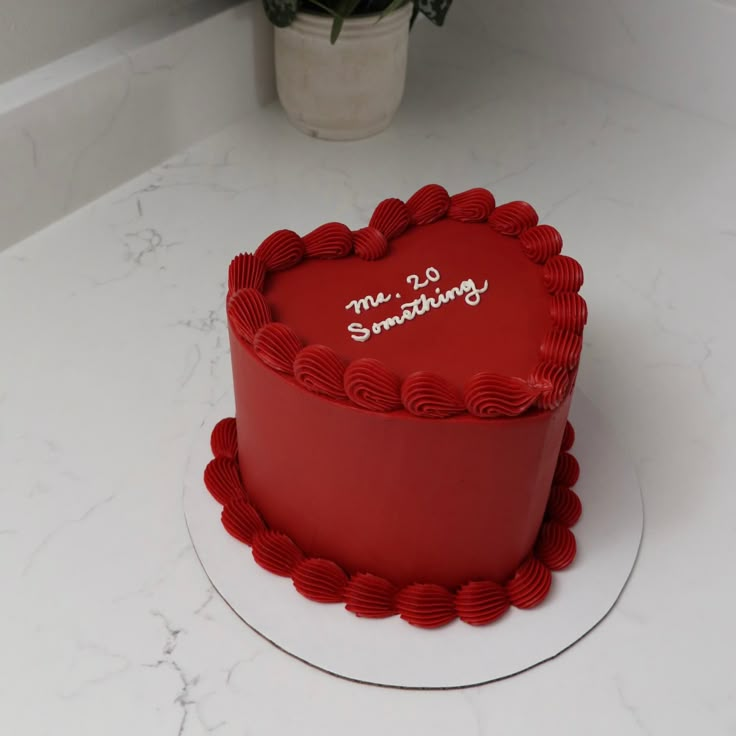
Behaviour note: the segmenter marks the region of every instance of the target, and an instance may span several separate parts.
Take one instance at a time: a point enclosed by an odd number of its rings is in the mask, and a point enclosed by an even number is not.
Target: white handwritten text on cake
[[[371,326],[366,326],[360,322],[352,322],[346,327],[352,339],[358,342],[365,342],[373,335],[377,335],[428,313],[462,297],[468,306],[475,307],[480,303],[482,296],[488,289],[488,281],[484,280],[482,286],[478,286],[471,277],[444,291],[438,286],[434,289],[435,295],[429,296],[425,293],[420,294],[416,299],[400,304],[400,313],[379,321],[373,322]],[[381,291],[374,295],[368,295],[351,301],[345,306],[345,310],[352,310],[358,315],[389,302],[394,298],[401,299],[401,293],[392,294]],[[431,266],[425,270],[424,279],[414,273],[407,276],[406,282],[411,285],[414,291],[419,291],[440,280],[440,272]]]

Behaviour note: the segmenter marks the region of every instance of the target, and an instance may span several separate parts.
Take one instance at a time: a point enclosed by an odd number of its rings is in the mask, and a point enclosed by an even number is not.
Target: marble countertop
[[[427,53],[436,36],[417,34],[407,97],[393,128],[373,139],[348,145],[314,141],[293,130],[274,103],[0,255],[0,578],[3,582],[0,616],[0,721],[8,734],[45,734],[298,734],[509,734],[707,734],[736,734],[736,680],[733,673],[735,595],[729,567],[736,539],[733,445],[736,441],[736,383],[733,379],[736,252],[736,130],[483,44],[462,44],[449,63]],[[590,313],[579,386],[604,413],[636,465],[645,501],[645,533],[636,569],[615,610],[590,634],[556,659],[507,680],[468,690],[440,692],[402,691],[357,685],[317,671],[279,651],[245,626],[211,588],[189,541],[181,508],[182,476],[195,431],[231,383],[223,304],[228,261],[280,226],[304,232],[329,218],[360,227],[383,196],[404,196],[434,180],[455,192],[476,185],[491,187],[499,200],[527,199],[566,236],[566,251],[584,263]]]

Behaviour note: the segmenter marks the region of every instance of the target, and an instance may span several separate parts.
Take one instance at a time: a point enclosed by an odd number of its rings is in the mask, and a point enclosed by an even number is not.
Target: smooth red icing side
[[[287,534],[269,528],[248,498],[239,476],[236,483],[227,482],[228,493],[222,496],[218,469],[229,457],[216,455],[204,472],[205,483],[215,499],[224,505],[221,517],[224,528],[235,538],[251,546],[254,559],[263,568],[277,575],[291,577],[296,590],[310,600],[321,603],[344,603],[347,610],[358,616],[376,618],[399,615],[410,624],[424,628],[438,628],[457,618],[471,625],[486,625],[501,617],[511,605],[521,608],[531,608],[543,602],[552,584],[551,571],[562,570],[573,562],[576,552],[575,538],[565,521],[555,517],[553,499],[548,503],[546,519],[539,532],[532,555],[526,557],[505,583],[484,579],[473,579],[455,588],[427,582],[414,582],[399,587],[384,577],[368,572],[348,573],[332,560],[307,556]],[[226,419],[218,423],[212,432],[212,446],[217,448],[224,429],[232,420]],[[564,434],[566,444],[574,434],[567,423]],[[575,496],[569,489],[564,489],[569,495]]]
[[[335,560],[348,572],[370,571],[402,584],[424,580],[454,586],[474,577],[504,580],[530,551],[543,517],[554,474],[569,404],[569,397],[554,411],[528,414],[510,419],[480,419],[467,415],[441,420],[419,418],[404,409],[389,413],[365,411],[305,389],[295,379],[276,373],[261,362],[248,346],[231,334],[239,447],[238,456],[245,488],[270,525],[288,533],[308,555]]]

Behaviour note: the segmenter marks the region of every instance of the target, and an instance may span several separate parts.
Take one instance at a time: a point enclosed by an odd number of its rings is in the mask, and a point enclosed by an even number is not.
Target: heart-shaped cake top
[[[450,197],[442,187],[428,184],[406,202],[390,198],[378,205],[368,227],[353,231],[339,223],[327,223],[302,238],[288,229],[275,232],[252,254],[239,254],[229,266],[228,316],[232,332],[268,366],[313,392],[372,411],[403,411],[438,419],[466,413],[481,418],[513,416],[529,411],[555,409],[569,392],[578,364],[587,312],[585,302],[577,293],[584,278],[578,262],[560,254],[563,240],[553,227],[538,224],[535,210],[523,201],[497,206],[489,190],[476,188]]]

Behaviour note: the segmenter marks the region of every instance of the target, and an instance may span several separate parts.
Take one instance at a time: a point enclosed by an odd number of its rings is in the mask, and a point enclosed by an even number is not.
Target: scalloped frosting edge
[[[232,260],[228,274],[227,312],[229,325],[237,338],[252,349],[256,356],[272,369],[295,380],[303,388],[324,397],[366,410],[382,413],[404,409],[413,415],[436,420],[467,413],[481,419],[518,416],[534,409],[544,411],[556,409],[572,389],[582,347],[582,334],[587,318],[587,305],[578,292],[583,282],[583,270],[577,261],[561,254],[563,238],[553,226],[538,223],[536,211],[527,202],[515,201],[497,206],[492,192],[479,186],[451,196],[441,185],[427,184],[405,201],[393,197],[379,202],[367,227],[352,231],[342,223],[328,222],[302,237],[290,230],[278,230],[267,237],[254,253],[241,253]],[[550,312],[553,325],[539,347],[539,363],[528,377],[510,377],[481,372],[469,377],[461,394],[439,375],[421,371],[407,376],[403,382],[386,367],[373,360],[374,384],[367,366],[362,366],[358,386],[354,364],[366,359],[346,363],[327,346],[304,346],[302,351],[314,347],[332,354],[311,360],[309,377],[295,365],[300,353],[292,348],[300,342],[293,332],[286,344],[286,326],[280,327],[282,342],[263,347],[263,339],[254,347],[255,335],[272,321],[267,301],[255,299],[254,291],[263,293],[268,273],[295,267],[305,258],[327,259],[355,256],[371,261],[387,256],[390,242],[414,226],[434,223],[444,218],[470,223],[487,222],[497,233],[517,239],[524,255],[542,270],[545,286],[552,297]]]
[[[563,481],[577,480],[577,472],[560,472],[560,467],[577,469],[577,463],[569,451],[575,438],[572,426],[567,422],[556,473],[544,518],[532,551],[507,581],[471,580],[453,589],[432,583],[414,583],[400,588],[383,577],[367,572],[347,573],[335,561],[308,557],[285,533],[270,529],[248,497],[240,476],[237,460],[231,449],[238,444],[234,418],[225,418],[214,426],[211,442],[214,458],[204,469],[204,483],[213,498],[222,505],[221,522],[226,531],[236,539],[251,547],[253,558],[259,566],[276,575],[290,577],[297,591],[310,600],[322,603],[343,603],[348,611],[360,617],[383,618],[398,615],[409,624],[422,628],[438,628],[458,618],[468,624],[478,626],[490,624],[498,619],[511,607],[523,609],[537,607],[546,597],[552,584],[552,573],[565,569],[574,561],[577,549],[575,537],[570,528],[578,521],[582,509],[579,498],[570,487],[558,485]]]

